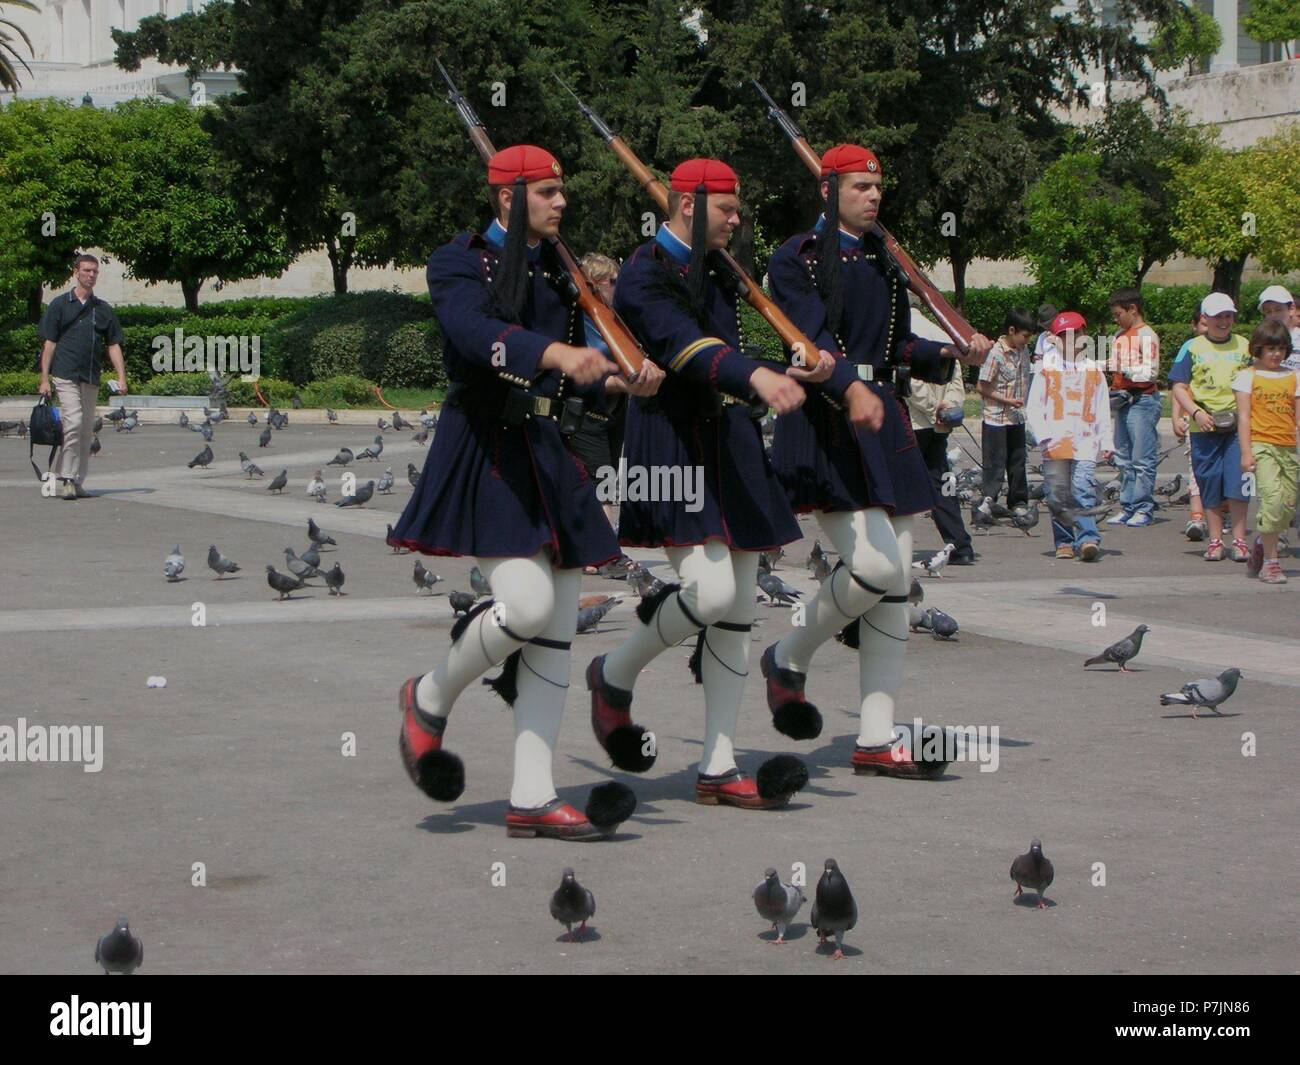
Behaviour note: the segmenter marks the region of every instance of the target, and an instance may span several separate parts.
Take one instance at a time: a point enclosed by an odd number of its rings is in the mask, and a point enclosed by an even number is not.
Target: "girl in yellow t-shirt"
[[[1255,489],[1260,501],[1256,522],[1257,535],[1248,565],[1248,575],[1273,584],[1287,583],[1278,560],[1278,534],[1287,528],[1294,518],[1300,469],[1296,453],[1297,427],[1300,422],[1300,373],[1281,367],[1290,350],[1290,332],[1277,322],[1264,322],[1254,331],[1249,344],[1253,365],[1237,374],[1232,383],[1238,409],[1238,429],[1243,473],[1255,473]]]

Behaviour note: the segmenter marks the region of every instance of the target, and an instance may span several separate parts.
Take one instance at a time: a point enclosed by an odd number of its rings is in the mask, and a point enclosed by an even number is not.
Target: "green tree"
[[[1222,45],[1222,32],[1214,16],[1182,3],[1168,20],[1155,31],[1151,43],[1153,60],[1158,70],[1170,70],[1187,63],[1189,73],[1194,72],[1196,63],[1215,54]]]
[[[1251,37],[1263,43],[1283,43],[1289,58],[1292,58],[1290,43],[1300,38],[1300,4],[1293,0],[1254,0],[1251,12],[1242,19],[1242,26]]]
[[[1300,227],[1297,223],[1296,207],[1300,202],[1300,125],[1292,125],[1269,137],[1262,139],[1253,146],[1244,179],[1247,208],[1254,215],[1257,240],[1253,253],[1265,269],[1277,274],[1286,274],[1300,269]]]
[[[33,48],[30,39],[23,29],[11,20],[0,18],[0,91],[17,92],[20,87],[17,72],[13,64],[14,59],[30,74],[31,70],[14,44],[15,39],[10,33],[11,29],[25,45],[29,56],[33,54]],[[8,6],[38,12],[39,10],[31,0],[9,0]],[[4,7],[0,7],[1,14]]]
[[[1143,237],[1142,197],[1136,189],[1115,187],[1101,175],[1102,160],[1092,152],[1070,151],[1050,165],[1031,189],[1027,201],[1027,236],[1024,249],[1031,271],[1047,298],[1060,305],[1081,310],[1087,317],[1100,316],[1112,289],[1136,284]]]
[[[0,108],[0,290],[22,307],[26,321],[39,321],[43,285],[61,285],[71,276],[74,254],[91,246],[101,246],[109,221],[109,202],[116,189],[128,179],[111,135],[109,114],[94,108],[74,107],[64,101],[44,100],[16,100]]]
[[[210,136],[201,128],[200,111],[183,102],[165,103],[154,100],[132,100],[118,106],[113,113],[113,137],[130,180],[119,184],[109,203],[111,215],[103,245],[123,261],[130,275],[150,283],[173,282],[180,284],[187,310],[197,310],[199,290],[207,278],[227,282],[281,272],[292,259],[283,252],[282,236],[255,214],[241,210],[242,189],[213,149]]]
[[[1101,174],[1112,186],[1135,189],[1141,195],[1142,245],[1135,283],[1139,285],[1152,266],[1166,260],[1178,250],[1171,231],[1173,220],[1173,196],[1169,185],[1176,166],[1189,165],[1199,158],[1207,141],[1206,134],[1187,123],[1183,115],[1169,112],[1153,114],[1139,99],[1109,104],[1102,119],[1087,129],[1089,142],[1101,155]]]

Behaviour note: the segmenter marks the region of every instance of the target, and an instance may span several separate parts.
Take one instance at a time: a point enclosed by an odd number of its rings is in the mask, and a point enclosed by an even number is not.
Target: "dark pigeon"
[[[819,947],[825,944],[831,935],[835,936],[836,948],[831,959],[836,960],[844,958],[842,947],[844,934],[855,926],[858,915],[856,903],[850,889],[835,860],[827,859],[824,866],[824,871],[817,885],[815,897],[810,916],[810,922],[819,934]]]
[[[103,967],[105,975],[112,973],[130,975],[143,964],[144,950],[142,942],[131,934],[128,922],[124,917],[117,921],[114,929],[97,941],[94,958],[95,962]]]
[[[100,453],[103,448],[98,435],[94,435],[89,451],[90,456],[94,456]]]
[[[335,507],[342,507],[361,506],[370,501],[375,491],[375,480],[369,480],[366,484],[357,489],[356,493],[335,502]]]
[[[319,549],[319,545],[312,543],[307,550],[303,551],[299,557],[304,562],[313,567],[319,567],[321,559]]]
[[[352,462],[354,457],[353,452],[347,448],[341,448],[337,453],[335,457],[329,461],[326,465],[334,465],[345,466]]]
[[[1018,885],[1012,899],[1022,894],[1025,887],[1039,894],[1038,909],[1046,909],[1045,891],[1054,880],[1054,868],[1052,862],[1043,855],[1041,842],[1035,838],[1031,843],[1029,852],[1019,856],[1013,861],[1010,871],[1010,877]]]
[[[1111,645],[1100,654],[1085,661],[1084,667],[1105,662],[1118,663],[1120,672],[1129,672],[1126,667],[1126,662],[1136,657],[1140,651],[1144,634],[1149,631],[1149,627],[1142,623],[1129,636]]]
[[[210,446],[205,446],[205,448],[188,463],[188,467],[193,469],[196,465],[206,469],[213,459],[213,453]]]
[[[305,587],[305,580],[289,576],[276,571],[274,567],[268,564],[266,568],[268,585],[280,594],[277,601],[283,601],[292,592]]]
[[[323,574],[323,578],[330,595],[334,595],[341,596],[347,594],[341,591],[345,579],[345,575],[341,568],[340,564],[336,561],[332,569]]]
[[[408,462],[407,475],[409,484],[413,487],[418,487],[420,479],[420,474],[413,463]]]
[[[263,448],[268,447],[271,441],[272,433],[270,425],[262,430],[258,438],[258,447]]]
[[[282,469],[271,482],[266,485],[266,490],[281,493],[287,484],[287,469]]]
[[[294,577],[304,581],[321,575],[317,567],[308,563],[297,557],[292,548],[285,548],[284,552],[287,568]]]
[[[621,599],[617,596],[610,596],[603,602],[580,608],[578,614],[576,633],[586,633],[592,631],[599,631],[599,624],[608,613]]]
[[[458,616],[468,612],[473,606],[475,602],[475,598],[471,593],[457,590],[453,590],[448,593],[449,602],[455,615]]]
[[[563,871],[561,884],[552,895],[550,901],[550,912],[553,918],[565,926],[566,933],[563,939],[577,942],[586,930],[586,922],[592,918],[596,911],[594,896],[590,890],[584,888],[577,882],[574,872],[570,867]],[[576,934],[572,928],[573,924],[580,924]]]
[[[435,585],[442,580],[440,576],[425,568],[421,560],[417,558],[414,563],[413,580],[416,586],[417,595],[422,590],[427,589],[432,593]]]
[[[210,545],[207,560],[208,567],[217,573],[217,579],[221,579],[227,574],[240,572],[240,566],[222,555],[214,545]]]
[[[479,569],[477,565],[471,568],[470,575],[471,587],[476,596],[481,597],[493,595],[490,584]]]
[[[322,531],[316,523],[313,518],[309,517],[308,524],[308,535],[311,542],[317,546],[332,545],[337,546],[336,541],[330,536]]]
[[[792,605],[800,599],[801,593],[788,585],[773,573],[760,570],[757,576],[757,582],[762,591],[768,596],[769,604],[782,603]]]

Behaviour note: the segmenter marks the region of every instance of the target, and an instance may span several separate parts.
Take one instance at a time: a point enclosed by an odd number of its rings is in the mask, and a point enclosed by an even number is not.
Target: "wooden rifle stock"
[[[893,236],[883,225],[876,223],[874,229],[898,267],[907,278],[909,287],[921,300],[936,318],[940,326],[963,350],[967,349],[975,330],[949,302]],[[755,79],[752,83],[767,104],[769,116],[787,136],[797,156],[821,182],[821,161],[800,129]]]
[[[645,357],[637,342],[613,309],[594,291],[576,259],[560,237],[556,236],[550,241],[569,276],[572,292],[580,309],[590,320],[608,347],[611,356],[627,379],[634,380],[640,373]],[[460,93],[443,65],[435,57],[435,62],[449,87],[448,98],[466,126],[471,140],[486,163],[496,152],[484,126],[468,102]]]
[[[726,249],[716,252],[736,280],[740,294],[769,324],[795,356],[794,365],[803,368],[815,368],[818,362],[818,348],[761,289]],[[641,161],[623,139],[612,131],[604,121],[557,76],[552,75],[573,96],[579,107],[605,142],[665,215],[669,214],[667,189]]]

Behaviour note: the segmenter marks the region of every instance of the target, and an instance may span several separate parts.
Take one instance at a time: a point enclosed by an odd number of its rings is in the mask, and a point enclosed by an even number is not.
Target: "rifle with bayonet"
[[[589,318],[609,349],[610,355],[628,380],[636,380],[646,357],[629,330],[616,313],[592,288],[576,259],[560,237],[549,238],[552,245],[569,276],[572,295],[580,309]],[[461,93],[440,61],[435,57],[435,62],[448,86],[448,98],[468,130],[471,141],[486,163],[496,152],[485,127],[469,103]]]
[[[949,302],[885,227],[876,222],[874,229],[894,263],[907,278],[908,286],[933,314],[941,327],[964,352],[976,331]],[[751,81],[767,105],[768,115],[785,133],[798,157],[812,172],[820,182],[822,163],[801,130],[784,110],[776,103],[756,80]]]
[[[793,354],[793,365],[802,368],[815,368],[818,363],[818,348],[759,287],[727,250],[716,252],[736,281],[740,294],[770,325]],[[581,111],[606,143],[666,216],[668,212],[668,190],[639,159],[628,145],[557,75],[553,75],[559,84],[573,97]]]

